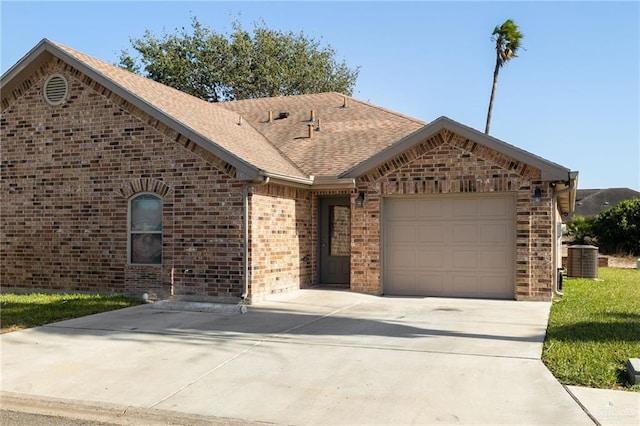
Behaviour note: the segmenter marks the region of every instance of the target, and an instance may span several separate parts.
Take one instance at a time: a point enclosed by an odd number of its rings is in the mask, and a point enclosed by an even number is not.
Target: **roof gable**
[[[444,130],[457,134],[485,147],[510,157],[525,164],[541,170],[541,180],[552,181],[558,180],[565,181],[569,180],[569,169],[549,161],[471,128],[446,117],[442,116],[400,140],[391,146],[364,161],[341,175],[343,177],[356,177],[364,174],[375,167],[391,159],[417,144],[431,137]]]
[[[44,39],[1,77],[2,109],[6,108],[33,82],[29,78],[48,61],[57,58],[151,117],[236,168],[238,179],[251,180],[267,177],[287,183],[326,188],[353,187],[356,178],[444,130],[449,131],[540,171],[542,180],[563,182],[557,186],[563,190],[577,178],[577,173],[444,117],[427,124],[419,120],[336,93],[327,93],[255,99],[222,103],[210,103],[84,54],[63,45]],[[570,188],[575,196],[575,183]]]
[[[294,164],[281,154],[265,137],[249,124],[242,121],[238,115],[218,105],[204,101],[164,85],[122,69],[57,43],[44,39],[18,63],[2,76],[3,100],[16,88],[39,66],[54,57],[58,58],[113,92],[128,102],[196,143],[208,151],[234,166],[238,170],[239,178],[255,179],[264,169],[282,175],[305,179],[306,177]]]

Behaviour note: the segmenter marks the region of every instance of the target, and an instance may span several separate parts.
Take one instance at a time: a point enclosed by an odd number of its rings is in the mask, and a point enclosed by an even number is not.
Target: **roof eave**
[[[6,71],[0,78],[0,86],[2,89],[3,94],[11,93],[20,82],[30,74],[41,66],[52,57],[51,53],[46,48],[51,44],[47,39],[43,39],[17,62]],[[18,78],[22,76],[24,78]]]
[[[312,185],[313,181],[313,177],[298,177],[261,170],[260,169],[259,173],[262,177],[269,178],[269,183],[282,185],[286,186],[304,188],[308,188]]]
[[[569,215],[575,211],[576,195],[577,195],[578,177],[579,173],[576,171],[570,171],[567,175],[567,179],[558,181],[559,182],[554,189],[554,195],[556,196],[558,209],[562,215]]]
[[[342,190],[346,189],[350,190],[356,187],[355,179],[351,178],[341,178],[333,176],[311,176],[307,178],[290,176],[264,171],[260,171],[260,175],[266,178],[269,178],[269,182],[273,184],[278,184],[291,187],[295,187],[316,190]]]
[[[400,154],[414,145],[432,136],[445,129],[482,144],[488,147],[541,170],[541,177],[543,181],[566,180],[570,170],[566,168],[520,149],[448,118],[443,116],[437,119],[405,137],[396,143],[340,175],[340,177],[357,177],[362,175],[381,164]]]
[[[78,70],[152,117],[158,120],[194,142],[207,151],[235,167],[237,171],[237,178],[241,180],[255,180],[259,175],[259,169],[256,167],[221,147],[184,124],[156,108],[135,94],[126,89],[58,47],[45,38],[2,76],[1,85],[3,89],[12,90],[20,81],[20,77],[26,78],[28,74],[51,58],[47,55],[56,56]]]
[[[353,189],[357,186],[354,178],[342,178],[331,176],[313,176],[313,182],[310,189],[319,190],[334,190]]]

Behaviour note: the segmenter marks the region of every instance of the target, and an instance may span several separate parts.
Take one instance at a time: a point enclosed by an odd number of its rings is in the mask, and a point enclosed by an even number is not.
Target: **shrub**
[[[634,255],[640,254],[640,199],[623,200],[612,208],[602,211],[596,218],[593,224],[593,232],[597,239],[599,247],[601,252],[607,254],[620,254],[622,253]]]
[[[574,244],[579,244],[581,245],[594,243],[594,232],[593,230],[594,218],[579,216],[574,216],[566,225],[566,233]]]

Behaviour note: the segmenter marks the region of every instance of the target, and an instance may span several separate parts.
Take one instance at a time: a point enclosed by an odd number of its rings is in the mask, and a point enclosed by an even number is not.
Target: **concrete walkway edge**
[[[597,426],[633,426],[640,425],[640,393],[631,391],[617,390],[598,389],[579,386],[563,386],[567,392],[594,422]]]

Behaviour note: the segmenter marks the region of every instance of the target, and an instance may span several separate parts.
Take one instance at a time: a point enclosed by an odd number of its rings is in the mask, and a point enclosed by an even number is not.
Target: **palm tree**
[[[498,79],[499,70],[509,61],[517,56],[517,53],[521,46],[521,41],[524,36],[519,30],[518,26],[509,18],[500,26],[496,26],[492,34],[492,39],[496,44],[496,63],[493,78],[493,83],[489,105],[485,130],[485,134],[489,134],[490,122]]]

